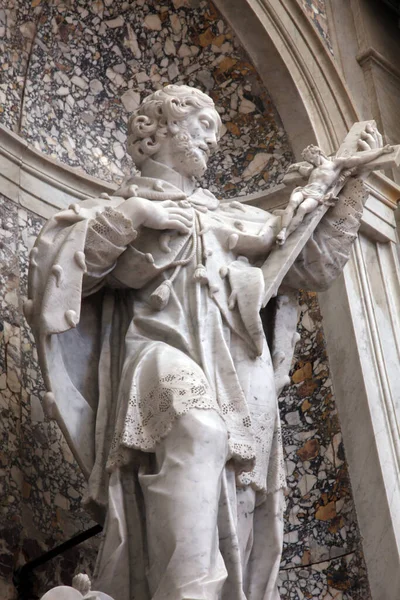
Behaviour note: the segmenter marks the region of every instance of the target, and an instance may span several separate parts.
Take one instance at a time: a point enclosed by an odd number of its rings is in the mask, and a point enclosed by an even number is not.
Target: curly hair
[[[213,100],[201,90],[184,85],[168,85],[146,97],[130,118],[128,124],[128,131],[127,150],[137,167],[141,166],[146,158],[154,154],[159,150],[162,139],[166,137],[171,130],[174,134],[178,132],[177,123],[183,120],[192,113],[204,108],[215,108]],[[220,129],[222,124],[217,112]]]
[[[309,159],[310,158],[317,155],[321,155],[325,157],[326,157],[325,153],[317,146],[311,144],[304,149],[301,154],[302,158],[306,161],[310,162]]]

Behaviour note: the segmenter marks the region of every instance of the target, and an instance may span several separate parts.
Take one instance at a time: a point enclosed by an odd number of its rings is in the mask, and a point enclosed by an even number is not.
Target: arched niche
[[[331,290],[320,296],[329,355],[354,493],[355,503],[364,540],[364,550],[374,599],[398,600],[400,587],[392,574],[399,573],[400,513],[399,465],[396,441],[396,422],[395,393],[392,389],[389,374],[382,371],[382,364],[397,364],[388,346],[397,335],[377,321],[373,306],[380,300],[373,294],[377,286],[386,286],[387,310],[393,313],[399,304],[400,291],[395,279],[399,266],[393,249],[396,239],[393,211],[400,194],[395,185],[383,176],[375,175],[369,181],[370,196],[364,216],[362,239],[356,247],[350,264]],[[216,0],[216,5],[230,24],[254,63],[278,110],[296,157],[308,143],[317,143],[328,153],[334,152],[358,116],[346,86],[331,56],[296,0]],[[113,192],[114,186],[81,174],[46,157],[9,132],[2,130],[0,141],[0,180],[9,198],[45,217],[78,199],[105,191]],[[371,277],[364,263],[372,255],[380,265],[380,271]],[[337,322],[345,324],[346,335],[340,338]],[[367,307],[363,298],[368,292]]]

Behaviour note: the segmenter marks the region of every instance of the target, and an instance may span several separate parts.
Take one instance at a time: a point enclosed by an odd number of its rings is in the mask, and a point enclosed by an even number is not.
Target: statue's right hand
[[[188,234],[192,226],[193,218],[193,209],[190,207],[185,208],[180,206],[175,202],[171,200],[161,201],[151,201],[137,196],[129,198],[124,202],[118,206],[118,210],[131,219],[134,227],[137,228],[142,225],[149,228],[158,230],[173,229],[178,231],[182,234]]]
[[[193,210],[191,207],[185,208],[181,207],[175,202],[171,200],[161,201],[153,201],[145,200],[145,211],[146,217],[142,224],[147,227],[160,230],[170,229],[174,229],[183,234],[189,233],[191,229],[193,221]]]

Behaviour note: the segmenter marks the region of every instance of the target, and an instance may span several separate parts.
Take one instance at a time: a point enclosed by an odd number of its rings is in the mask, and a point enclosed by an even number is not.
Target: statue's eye
[[[210,122],[206,119],[201,119],[201,121],[200,121],[203,126],[207,129],[211,128],[210,127]]]

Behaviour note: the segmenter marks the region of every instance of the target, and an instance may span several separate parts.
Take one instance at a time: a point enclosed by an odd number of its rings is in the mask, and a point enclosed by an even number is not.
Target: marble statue
[[[275,243],[282,226],[280,217],[236,200],[224,202],[196,184],[219,140],[222,123],[210,97],[191,87],[170,85],[148,96],[129,120],[128,150],[138,169],[112,197],[90,198],[56,214],[44,227],[30,256],[29,296],[24,309],[35,335],[47,390],[44,401],[47,412],[57,420],[88,481],[86,507],[105,528],[94,577],[94,587],[118,600],[278,600],[277,580],[282,546],[285,475],[277,395],[286,381],[296,338],[297,289],[324,290],[343,271],[360,224],[364,196],[344,192],[327,212],[291,264],[275,299],[262,311],[269,254],[281,250]],[[314,181],[326,194],[333,171],[325,168]],[[377,135],[374,130],[366,133],[366,143],[377,153]],[[268,344],[262,323],[270,333]]]

